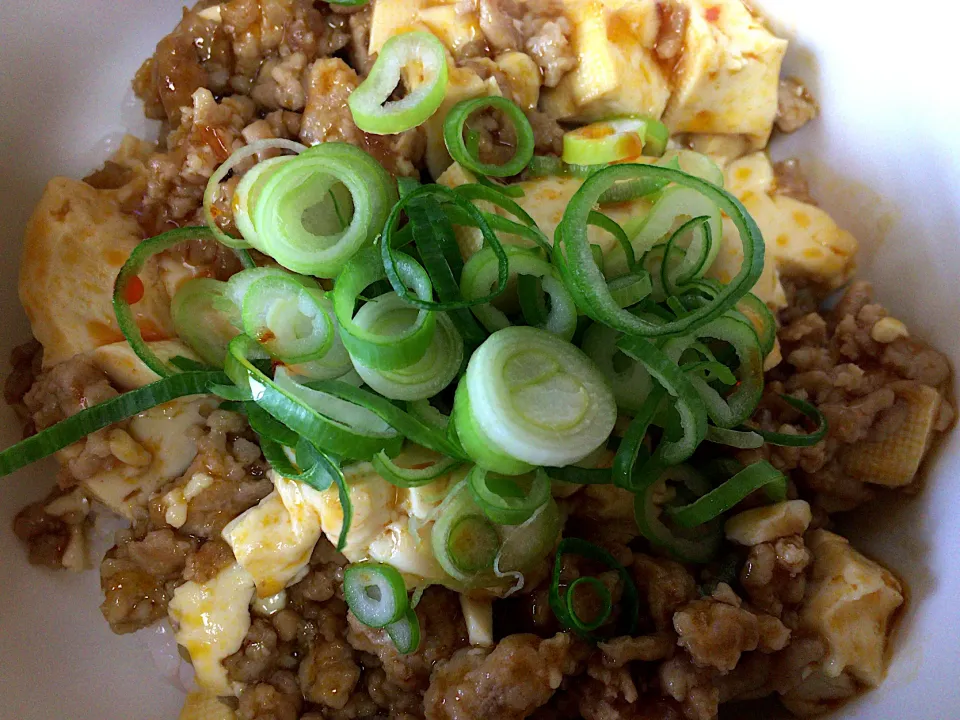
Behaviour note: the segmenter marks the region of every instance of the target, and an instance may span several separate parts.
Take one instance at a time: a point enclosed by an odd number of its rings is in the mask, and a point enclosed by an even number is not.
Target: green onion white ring
[[[393,36],[384,43],[368,76],[349,96],[348,103],[355,123],[362,131],[378,134],[396,134],[422,124],[438,109],[446,94],[448,74],[445,46],[429,32],[414,31]],[[426,77],[422,83],[413,87],[404,98],[394,101],[388,100],[401,81],[401,70],[415,64],[422,69]]]
[[[238,333],[228,314],[223,312],[217,305],[217,300],[223,300],[226,287],[226,283],[210,278],[194,278],[181,285],[171,301],[171,315],[177,335],[206,362],[221,369],[225,360],[228,344]]]
[[[243,248],[250,247],[250,242],[239,226],[243,238],[235,238],[220,230],[214,219],[212,211],[213,200],[221,182],[236,166],[254,155],[270,149],[283,149],[298,153],[307,149],[305,145],[294,141],[280,138],[272,138],[256,141],[233,152],[227,160],[218,167],[210,177],[205,188],[202,207],[205,221],[217,240],[228,246],[236,248]]]
[[[616,420],[616,405],[612,392],[602,374],[582,351],[544,331],[528,327],[511,327],[495,332],[474,353],[469,362],[465,378],[474,420],[481,431],[491,439],[499,450],[510,457],[534,465],[564,466],[579,461],[607,440]]]
[[[361,248],[371,244],[379,234],[390,209],[397,200],[396,184],[379,163],[362,150],[350,144],[330,142],[317,145],[302,153],[293,161],[284,164],[266,180],[251,213],[262,251],[270,255],[281,265],[296,272],[323,277],[335,277],[349,259]],[[352,216],[346,226],[342,226],[336,192],[339,183],[345,186],[353,206]]]
[[[452,382],[461,368],[464,355],[463,341],[449,316],[439,312],[436,319],[436,328],[433,338],[424,355],[411,365],[393,370],[378,370],[366,365],[358,359],[352,361],[357,372],[367,385],[385,397],[395,400],[424,400],[435,395]],[[365,330],[387,336],[397,331],[402,332],[416,322],[420,311],[406,303],[395,293],[391,292],[375,298],[361,307],[353,320],[356,325]]]

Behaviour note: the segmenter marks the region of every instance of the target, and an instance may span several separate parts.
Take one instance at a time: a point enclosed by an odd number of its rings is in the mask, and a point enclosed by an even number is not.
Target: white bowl
[[[813,176],[815,196],[863,243],[862,274],[874,281],[880,298],[920,336],[930,339],[960,367],[960,99],[957,89],[956,27],[960,26],[960,10],[954,0],[934,0],[915,6],[835,0],[767,0],[761,4],[780,32],[793,40],[787,69],[809,81],[824,110],[820,119],[777,146],[775,155],[799,155]],[[104,159],[121,131],[149,132],[129,89],[133,72],[180,16],[178,1],[44,0],[39,3],[0,2],[0,246],[2,253],[0,356],[5,364],[11,348],[30,336],[16,297],[17,258],[23,226],[47,179],[57,174],[82,177]],[[52,462],[25,470],[0,483],[0,716],[22,720],[68,717],[77,720],[158,720],[176,718],[182,694],[160,676],[141,637],[114,637],[99,613],[100,594],[96,570],[79,576],[31,568],[10,529],[13,516],[26,502],[44,495],[54,480]],[[960,560],[960,433],[954,432],[928,466],[928,488],[916,499],[899,498],[871,507],[850,531],[856,543],[900,573],[910,588],[909,604],[896,637],[886,683],[836,714],[850,720],[960,718]],[[0,406],[0,443],[5,446],[17,440],[18,426],[10,409]]]

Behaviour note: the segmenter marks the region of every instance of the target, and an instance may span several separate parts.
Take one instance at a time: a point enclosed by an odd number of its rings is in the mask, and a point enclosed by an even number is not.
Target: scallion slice
[[[279,264],[293,271],[321,277],[336,277],[347,261],[360,249],[372,243],[381,230],[390,208],[397,199],[396,184],[379,163],[359,148],[345,143],[328,142],[316,145],[280,167],[265,181],[251,212],[254,228],[259,238],[259,249],[273,257]],[[345,200],[353,209],[346,224],[341,209]]]
[[[351,611],[361,623],[373,628],[383,628],[403,618],[409,607],[405,584],[402,575],[390,565],[370,562],[364,562],[349,565],[344,571],[343,578],[344,598]]]
[[[476,502],[490,520],[501,525],[519,525],[529,519],[550,497],[550,480],[542,468],[538,468],[529,476],[520,476],[506,477],[489,472],[476,465],[467,475],[467,482]]]
[[[418,313],[417,320],[401,333],[382,334],[361,328],[354,320],[355,306],[362,292],[368,287],[386,276],[379,252],[374,247],[362,251],[352,258],[336,281],[333,293],[333,300],[343,342],[354,361],[378,370],[393,370],[408,367],[422,358],[433,340],[436,324],[436,315],[424,309]],[[392,258],[398,281],[406,289],[406,284],[412,286],[419,299],[430,300],[433,294],[430,280],[423,268],[406,254],[396,253]]]
[[[464,100],[458,103],[453,107],[445,118],[443,134],[448,151],[453,159],[469,171],[481,175],[495,177],[508,177],[518,174],[525,168],[532,158],[535,144],[533,131],[529,121],[519,106],[507,98],[496,96],[491,96]],[[498,110],[513,125],[516,136],[516,146],[514,155],[508,161],[501,165],[482,162],[467,146],[463,137],[466,122],[473,113],[488,109]]]
[[[572,599],[569,595],[573,589],[573,584],[563,591],[560,586],[564,555],[577,555],[598,563],[617,572],[622,585],[621,606],[617,634],[630,635],[635,634],[639,617],[639,598],[636,586],[626,569],[607,551],[583,539],[567,537],[561,541],[556,552],[549,594],[549,604],[555,615],[563,626],[576,632],[587,639],[595,641],[600,639],[591,633],[609,619],[609,613],[600,617],[593,627],[581,620],[575,621],[571,614]]]
[[[119,328],[135,353],[151,371],[164,378],[177,373],[177,369],[160,359],[144,340],[128,299],[128,286],[139,274],[148,260],[155,255],[188,241],[196,239],[213,239],[213,232],[207,227],[186,227],[172,230],[141,242],[133,250],[119,272],[114,284],[112,301]],[[237,250],[239,254],[244,250]]]
[[[781,400],[816,423],[817,427],[814,431],[806,434],[794,434],[768,431],[748,426],[744,426],[741,430],[753,432],[761,436],[765,442],[774,445],[790,447],[811,447],[819,443],[825,438],[828,431],[828,426],[826,418],[816,406],[803,400],[784,394],[780,394]]]
[[[354,359],[353,363],[358,373],[367,385],[385,397],[396,400],[424,400],[435,395],[450,384],[458,373],[463,363],[464,349],[463,341],[449,316],[440,312],[436,320],[436,328],[432,340],[423,357],[406,367],[393,370],[378,370],[366,365],[359,359]],[[416,323],[420,312],[391,292],[377,297],[361,307],[354,319],[355,324],[366,331],[385,336],[401,334]]]
[[[717,186],[681,171],[656,165],[622,164],[603,169],[588,178],[570,201],[556,234],[561,248],[555,248],[554,260],[561,269],[561,274],[581,309],[592,318],[630,335],[653,336],[679,335],[691,331],[717,317],[733,306],[757,281],[763,269],[764,244],[758,227],[737,199]],[[702,197],[707,207],[705,213],[699,205],[694,210],[687,202],[678,202],[670,217],[671,224],[678,214],[693,214],[698,217],[705,214],[725,212],[740,232],[745,258],[737,276],[706,305],[680,318],[661,324],[654,323],[620,308],[610,293],[604,276],[593,258],[587,234],[587,221],[601,195],[613,187],[639,178],[675,182],[678,188]],[[644,228],[651,245],[660,239],[669,227],[661,231]],[[719,237],[719,226],[715,235]]]
[[[0,476],[4,476],[58,451],[94,432],[168,401],[181,397],[205,393],[212,384],[222,384],[228,381],[223,372],[183,372],[167,377],[145,386],[92,406],[0,452]]]
[[[368,76],[349,96],[348,103],[355,123],[362,131],[378,134],[396,134],[420,125],[435,113],[445,97],[448,80],[446,50],[440,40],[431,33],[415,31],[392,36],[384,43]],[[388,100],[401,81],[401,72],[405,68],[410,75],[421,75],[403,99],[392,101]]]
[[[218,302],[223,302],[226,283],[210,278],[195,278],[187,281],[178,289],[171,302],[171,315],[177,335],[183,341],[206,362],[215,367],[222,368],[224,363],[228,344],[238,333],[229,316],[218,307]]]
[[[302,363],[323,358],[333,346],[335,329],[332,317],[332,307],[324,301],[324,291],[306,288],[291,277],[274,276],[261,278],[252,283],[244,295],[242,309],[243,328],[245,333],[256,340],[273,357],[287,363]]]
[[[663,154],[669,134],[666,126],[652,118],[641,116],[626,116],[606,120],[589,124],[565,133],[563,137],[563,161],[570,164],[583,165],[606,164],[640,156],[646,149],[646,154],[659,156]]]
[[[385,630],[399,653],[404,655],[416,652],[420,645],[421,635],[419,619],[412,607],[408,607],[403,616],[398,620],[385,626]]]
[[[762,459],[745,468],[716,488],[704,494],[689,504],[681,507],[672,507],[667,509],[667,513],[676,524],[685,528],[694,528],[715,519],[733,508],[754,491],[764,489],[771,501],[778,502],[785,499],[787,490],[786,478],[783,473]]]
[[[397,487],[408,488],[420,487],[429,484],[446,475],[464,463],[464,460],[456,458],[441,458],[426,467],[408,468],[398,466],[385,452],[381,451],[370,460],[380,476]]]
[[[529,327],[511,327],[495,332],[472,354],[462,384],[466,383],[472,417],[476,425],[494,444],[497,451],[531,465],[561,466],[577,462],[605,442],[613,428],[616,418],[616,402],[603,375],[582,351],[547,332]],[[464,396],[455,398],[455,413],[457,402],[463,402]]]
[[[577,309],[572,297],[561,281],[555,267],[541,257],[538,251],[516,246],[504,246],[503,251],[507,259],[510,277],[527,276],[540,279],[543,291],[550,297],[550,307],[540,328],[567,341],[571,339],[576,329]],[[499,283],[499,259],[491,248],[487,247],[474,254],[465,264],[461,278],[461,291],[465,299],[471,300],[490,297],[495,285]],[[488,331],[493,332],[512,326],[507,316],[492,304],[488,302],[473,306],[472,311]]]
[[[297,153],[307,150],[306,146],[294,141],[280,138],[270,138],[253,142],[233,152],[227,160],[221,164],[209,178],[203,196],[203,215],[208,227],[218,241],[229,247],[244,248],[255,245],[241,227],[237,211],[241,204],[239,200],[243,198],[244,213],[246,210],[246,203],[255,180],[252,176],[245,186],[241,197],[239,184],[230,203],[234,213],[234,218],[242,237],[238,238],[232,237],[221,230],[216,221],[213,204],[221,182],[241,163],[266,150],[286,150]],[[268,167],[275,167],[278,163],[291,158],[283,157],[269,159],[255,165],[257,177]]]

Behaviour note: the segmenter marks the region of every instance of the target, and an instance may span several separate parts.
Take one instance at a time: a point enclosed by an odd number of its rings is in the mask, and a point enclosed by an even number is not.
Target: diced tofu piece
[[[451,477],[441,478],[426,486],[409,490],[396,488],[377,474],[369,462],[345,466],[344,472],[354,512],[344,553],[352,562],[368,559],[391,564],[403,573],[409,588],[428,582],[442,582],[450,580],[434,556],[431,544],[432,522],[427,521],[442,499]],[[323,531],[331,542],[336,542],[341,530],[343,517],[336,487],[321,493],[319,508]],[[394,461],[401,465],[407,465],[406,459],[409,449]],[[458,480],[463,477],[463,471],[454,471],[451,476]]]
[[[493,623],[493,601],[489,598],[473,598],[460,593],[460,602],[463,615],[467,626],[469,643],[473,646],[488,647],[494,646]]]
[[[754,546],[792,535],[801,535],[806,532],[812,518],[810,506],[805,500],[790,500],[763,507],[749,509],[731,517],[725,524],[725,534],[728,540],[746,546]]]
[[[205,425],[205,415],[218,404],[207,395],[174,400],[141,413],[131,420],[128,434],[150,453],[150,463],[145,467],[122,465],[81,481],[84,488],[94,497],[119,515],[132,520],[141,512],[151,494],[166,483],[183,475],[197,454],[197,440],[189,430]],[[67,455],[80,450],[72,447],[61,452]]]
[[[781,700],[786,708],[794,715],[800,717],[814,717],[822,715],[835,708],[858,693],[859,687],[851,675],[846,672],[837,677],[826,676],[820,669],[812,669],[799,685],[781,696]]]
[[[178,625],[175,640],[189,652],[198,684],[204,689],[220,696],[237,695],[242,688],[241,684],[229,681],[222,661],[240,649],[251,623],[249,606],[254,594],[254,581],[251,575],[237,563],[233,563],[204,584],[192,580],[178,587],[169,605],[169,614]]]
[[[682,54],[673,79],[674,92],[663,118],[672,133],[686,132],[749,135],[757,148],[765,146],[776,114],[779,73],[787,42],[771,34],[740,0],[686,0],[690,11]]]
[[[129,391],[159,380],[159,376],[147,367],[134,352],[126,341],[100,346],[92,352],[92,359],[95,365],[109,377],[112,384],[121,391]],[[161,360],[168,361],[173,357],[180,356],[194,360],[200,360],[182,341],[176,339],[152,342],[147,345]]]
[[[122,340],[112,305],[112,293],[115,277],[131,251],[142,239],[140,228],[133,217],[122,212],[114,192],[96,189],[80,181],[59,177],[50,181],[26,228],[20,269],[19,295],[34,334],[44,347],[43,367],[50,367],[79,353]],[[173,337],[174,333],[169,315],[169,298],[158,279],[155,263],[149,262],[140,276],[146,290],[142,299],[133,306],[138,323],[147,340],[158,340]]]
[[[236,714],[228,705],[220,700],[216,694],[200,690],[188,693],[184,706],[179,716],[179,720],[236,720]]]
[[[659,118],[666,108],[670,93],[668,79],[655,59],[652,51],[659,25],[656,3],[651,0],[572,0],[566,4],[567,15],[573,27],[572,43],[578,59],[578,65],[563,77],[557,87],[543,90],[542,107],[546,112],[561,119],[582,122],[589,122],[623,114],[641,114]]]
[[[276,490],[228,524],[222,532],[222,537],[232,549],[238,562],[255,580],[258,598],[274,597],[285,588],[301,579],[306,574],[313,550],[322,533],[317,508],[321,501],[319,492],[304,484],[292,481],[271,471],[270,475]]]
[[[775,310],[786,306],[786,297],[779,275],[799,275],[812,278],[829,287],[840,287],[853,273],[857,244],[855,238],[837,225],[827,213],[815,206],[773,193],[774,183],[773,171],[768,156],[758,151],[729,164],[724,173],[726,188],[739,199],[757,222],[765,241],[766,253],[763,273],[752,291]],[[738,232],[730,219],[724,218],[723,245],[708,275],[728,283],[738,272],[742,263],[742,246]]]
[[[495,64],[506,77],[510,91],[522,109],[529,111],[535,109],[538,104],[542,79],[542,74],[540,68],[530,56],[520,52],[513,51],[499,55],[494,59]],[[506,91],[507,87],[500,90]]]
[[[891,487],[901,487],[912,482],[930,445],[942,397],[936,389],[923,385],[908,385],[896,390],[898,400],[906,403],[907,413],[900,428],[883,441],[861,441],[848,448],[843,455],[842,464],[845,473],[861,481]]]
[[[822,663],[822,671],[828,678],[838,678],[846,671],[865,685],[876,686],[882,678],[884,652],[891,621],[895,612],[903,603],[902,587],[896,577],[886,569],[857,552],[846,539],[824,530],[815,530],[807,534],[806,541],[814,556],[812,571],[801,613],[801,623],[805,628],[818,632],[827,644],[827,654]]]
[[[369,48],[371,54],[378,53],[383,44],[392,36],[415,30],[428,31],[438,37],[457,59],[483,54],[484,38],[480,28],[478,11],[466,9],[456,0],[380,0],[373,4]]]

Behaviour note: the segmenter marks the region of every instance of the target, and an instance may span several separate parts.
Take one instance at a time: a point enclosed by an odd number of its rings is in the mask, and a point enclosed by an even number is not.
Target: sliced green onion
[[[197,239],[213,239],[213,232],[207,227],[187,227],[173,230],[143,241],[136,246],[120,270],[114,284],[112,302],[119,328],[132,349],[148,368],[161,377],[167,377],[177,373],[177,369],[160,359],[144,340],[127,297],[128,284],[138,276],[147,261],[153,256],[187,241]]]
[[[697,497],[703,496],[710,491],[711,486],[702,475],[686,465],[673,465],[652,476],[652,480],[639,489],[635,497],[635,516],[639,530],[651,544],[666,551],[677,560],[700,564],[708,562],[714,557],[719,548],[723,538],[722,524],[716,520],[710,521],[693,530],[665,524],[671,517],[656,501],[664,496],[667,482],[681,483],[677,491]]]
[[[603,375],[582,351],[544,331],[528,327],[511,327],[495,332],[471,356],[464,379],[475,423],[502,454],[533,465],[561,466],[579,461],[606,441],[616,421],[616,402]]]
[[[271,356],[287,363],[301,363],[323,358],[333,346],[335,329],[332,317],[332,308],[329,303],[323,303],[324,297],[322,290],[307,289],[291,277],[273,276],[259,279],[252,283],[244,295],[242,310],[243,329],[247,335],[257,340]]]
[[[407,488],[420,487],[429,484],[446,475],[464,463],[461,459],[443,457],[426,467],[418,468],[407,468],[399,466],[382,451],[370,460],[379,475],[392,484],[398,487]]]
[[[584,165],[606,164],[640,156],[646,147],[648,135],[651,139],[648,155],[661,155],[665,148],[666,141],[664,137],[669,135],[665,126],[655,119],[641,116],[626,116],[588,124],[564,134],[562,159],[565,163]]]
[[[331,459],[316,449],[306,440],[300,439],[295,454],[297,465],[293,465],[283,445],[261,436],[260,443],[264,457],[275,471],[287,479],[306,484],[321,492],[326,490],[337,481],[338,475],[342,481],[342,471]]]
[[[569,585],[565,596],[567,615],[574,630],[581,634],[593,632],[603,625],[610,617],[613,605],[610,592],[604,583],[595,577],[579,577]],[[587,588],[600,602],[600,608],[593,620],[583,620],[579,615],[575,607],[577,591],[579,587]]]
[[[485,214],[476,208],[474,204],[461,194],[441,185],[426,185],[408,194],[394,206],[385,224],[381,249],[382,268],[396,293],[414,306],[426,310],[447,311],[470,307],[491,301],[506,289],[508,276],[508,261],[503,246],[487,221]],[[446,219],[439,219],[440,210],[448,210],[459,215],[458,222],[467,222],[481,231],[485,245],[497,256],[499,269],[497,288],[490,294],[479,298],[434,302],[422,293],[411,294],[407,286],[411,281],[402,274],[403,266],[398,260],[404,256],[393,249],[399,222],[404,210],[410,214],[414,233],[418,236],[417,246],[422,255],[425,249],[429,250],[430,241],[437,228],[448,224]],[[446,244],[437,248],[441,252],[447,251],[445,258],[449,264],[453,248]],[[417,213],[431,207],[434,212]],[[435,216],[437,225],[430,223]]]
[[[409,366],[393,370],[378,370],[364,364],[358,359],[354,359],[354,366],[365,383],[385,397],[396,400],[423,400],[435,395],[450,384],[458,374],[464,358],[463,341],[449,316],[441,313],[437,317],[433,339],[422,358]],[[374,299],[362,306],[354,319],[356,325],[367,331],[385,336],[402,333],[417,322],[420,311],[410,306],[397,295],[391,292]]]
[[[617,346],[626,354],[642,363],[651,376],[675,399],[675,404],[683,434],[681,438],[676,440],[662,439],[657,451],[660,458],[667,465],[677,464],[690,457],[696,448],[706,436],[708,415],[705,403],[688,375],[681,370],[671,358],[645,338],[624,336],[617,341]]]
[[[242,162],[266,150],[281,149],[299,153],[307,149],[306,146],[294,141],[280,138],[271,138],[253,142],[233,152],[227,160],[220,165],[210,177],[204,191],[202,207],[205,222],[215,238],[227,247],[246,248],[252,244],[238,224],[242,237],[236,238],[224,233],[215,221],[213,204],[221,183],[234,168]],[[238,197],[236,191],[232,204],[236,216],[236,201]],[[244,197],[248,196],[251,183],[248,182]],[[272,158],[273,161],[291,158]],[[269,160],[254,167],[264,166]]]
[[[507,258],[509,277],[526,276],[540,278],[543,290],[550,297],[550,309],[541,329],[569,341],[576,330],[577,309],[569,292],[560,280],[555,267],[543,259],[536,250],[514,246],[505,246],[501,249]],[[461,291],[465,299],[472,300],[490,297],[494,285],[500,283],[499,259],[492,248],[486,247],[474,254],[466,263],[461,278]],[[493,332],[512,326],[505,314],[489,303],[475,305],[472,309],[473,313],[487,330]]]
[[[656,417],[666,393],[664,389],[658,386],[649,393],[633,418],[626,431],[615,456],[611,470],[611,479],[615,485],[631,491],[636,489],[635,469],[638,459],[644,454],[643,461],[647,462],[649,456],[643,452],[643,442],[649,427]]]
[[[676,524],[685,528],[694,528],[717,518],[737,505],[749,495],[759,489],[763,488],[772,502],[780,502],[786,498],[787,484],[785,475],[767,462],[762,460],[748,466],[718,487],[705,494],[686,506],[668,508],[667,513]]]
[[[335,277],[357,251],[372,243],[381,230],[390,208],[397,199],[396,184],[378,162],[359,148],[345,143],[328,142],[314,146],[278,169],[266,180],[251,213],[262,251],[271,256],[281,265],[296,272],[323,277]],[[341,223],[335,194],[342,184],[353,207],[352,218],[345,228]]]
[[[400,133],[420,125],[434,114],[441,104],[446,94],[448,78],[445,46],[431,33],[414,31],[392,36],[383,45],[367,77],[349,96],[348,102],[355,125],[363,131],[380,135]],[[388,100],[401,81],[401,72],[406,68],[421,76],[420,82],[412,87],[403,99],[392,101]]]
[[[663,352],[674,361],[678,361],[684,351],[699,339],[719,340],[730,344],[736,353],[739,363],[735,373],[738,385],[723,397],[703,379],[692,373],[687,374],[705,404],[709,416],[718,427],[733,428],[748,419],[759,402],[763,391],[763,358],[756,333],[750,324],[728,317],[720,317],[700,326],[694,331],[682,337],[669,340],[664,346]]]
[[[187,281],[178,289],[172,300],[171,307],[171,315],[177,335],[182,340],[207,363],[219,368],[223,367],[228,344],[238,333],[229,316],[217,307],[217,302],[223,299],[227,284],[210,278],[195,278]]]
[[[649,272],[641,271],[637,273],[632,273],[618,277],[608,283],[608,288],[611,296],[618,305],[623,308],[630,307],[640,302],[652,292],[652,283]]]
[[[550,468],[546,470],[551,479],[573,484],[581,485],[598,484],[612,484],[612,476],[610,468],[585,468],[573,465],[560,468]]]
[[[311,390],[352,405],[356,410],[378,417],[388,426],[394,429],[412,442],[446,456],[464,459],[461,450],[448,440],[445,432],[412,416],[381,396],[343,382],[334,380],[312,381],[308,385]]]
[[[515,585],[503,596],[506,597],[520,591],[523,587],[525,580],[523,573],[537,566],[554,548],[561,532],[563,521],[556,503],[551,497],[533,513],[529,519],[517,526],[503,526],[499,527],[503,542],[493,564],[494,575],[499,578],[512,578]]]
[[[478,466],[490,471],[506,475],[521,475],[534,469],[533,465],[506,454],[483,430],[478,424],[474,416],[466,382],[461,381],[456,389],[453,413],[453,426],[457,438],[468,455]]]
[[[228,382],[223,372],[185,372],[170,376],[85,409],[0,452],[0,476],[4,476],[58,451],[101,429],[161,404],[180,397],[206,393],[211,384],[222,384]]]
[[[290,448],[296,448],[301,439],[299,435],[274,418],[251,399],[244,403],[244,408],[251,428],[263,439],[269,440],[279,445]]]
[[[488,581],[492,573],[493,563],[500,546],[500,538],[496,528],[475,503],[463,480],[450,491],[438,510],[437,517],[431,532],[431,542],[435,557],[449,575],[469,587],[481,585]]]
[[[221,304],[221,310],[228,313],[234,313],[236,326],[242,329],[242,320],[240,313],[247,292],[252,284],[264,278],[281,278],[294,280],[303,287],[317,290],[321,289],[320,283],[313,278],[293,273],[281,268],[269,266],[251,268],[232,275],[227,282],[224,294],[227,303]]]
[[[576,538],[564,538],[560,543],[556,552],[549,595],[549,604],[557,618],[563,626],[576,632],[586,638],[594,641],[598,639],[582,621],[577,624],[571,616],[569,594],[573,588],[573,584],[562,593],[560,586],[563,556],[568,554],[577,555],[602,564],[618,573],[622,585],[621,606],[617,634],[632,635],[636,632],[639,616],[639,598],[636,586],[626,569],[607,551],[589,542]],[[597,627],[608,619],[604,616]]]
[[[448,151],[453,159],[466,169],[476,174],[494,177],[508,177],[518,174],[526,167],[533,155],[535,143],[532,127],[520,107],[506,98],[497,96],[490,96],[464,100],[458,103],[450,110],[444,122],[444,138]],[[516,150],[512,158],[502,165],[484,163],[468,150],[463,137],[465,123],[473,113],[489,108],[499,110],[514,127],[517,140]]]
[[[384,335],[361,328],[354,320],[354,310],[359,297],[368,286],[384,278],[386,274],[378,252],[374,247],[359,252],[346,266],[334,285],[333,300],[343,342],[354,361],[379,370],[393,370],[408,367],[423,357],[433,339],[436,325],[436,316],[422,308],[415,322],[403,332]],[[432,298],[432,286],[426,272],[408,255],[397,253],[392,258],[400,284],[408,283],[413,286],[418,297],[425,300]]]
[[[476,502],[490,520],[501,525],[519,525],[529,519],[550,497],[550,480],[542,468],[537,468],[527,483],[529,487],[525,490],[520,477],[505,477],[491,473],[476,465],[467,475],[467,482]]]
[[[416,652],[420,645],[421,635],[419,620],[414,610],[410,607],[406,611],[401,619],[388,625],[384,628],[400,654],[405,655]]]
[[[747,426],[740,429],[755,433],[763,438],[764,442],[774,445],[793,447],[811,447],[819,443],[825,438],[828,431],[828,424],[825,416],[817,407],[801,399],[786,395],[781,393],[780,398],[794,409],[816,422],[817,428],[812,432],[805,434],[793,434],[768,431]]]
[[[742,314],[754,328],[760,341],[762,354],[766,357],[773,349],[776,341],[777,325],[776,318],[765,303],[752,293],[746,293],[736,305],[736,311]]]
[[[615,344],[622,334],[604,324],[594,323],[585,331],[581,345],[583,350],[597,366],[609,382],[618,406],[621,410],[636,411],[641,407],[653,388],[653,381],[643,364],[635,361],[624,354]]]
[[[707,441],[712,443],[725,445],[741,449],[753,449],[761,447],[765,442],[763,437],[759,433],[752,431],[742,431],[710,426],[706,436]]]
[[[554,259],[561,269],[561,274],[580,307],[593,319],[632,335],[667,336],[685,333],[721,315],[735,304],[755,283],[763,269],[764,244],[758,227],[737,199],[716,186],[688,174],[665,167],[637,164],[623,164],[605,168],[588,178],[570,201],[558,230],[562,252],[554,252]],[[673,321],[658,325],[619,308],[610,294],[604,277],[593,258],[587,235],[587,220],[600,196],[619,182],[639,178],[671,180],[686,189],[696,190],[712,206],[707,212],[727,212],[743,239],[744,259],[740,272],[709,304]],[[696,217],[705,213],[685,205],[674,212],[694,213]]]
[[[526,170],[525,177],[533,179],[537,178],[566,175],[569,171],[561,158],[551,155],[534,155],[528,164]]]
[[[338,457],[366,459],[383,449],[396,443],[400,437],[397,432],[374,415],[348,403],[336,403],[336,399],[328,394],[311,390],[278,370],[278,382],[274,382],[256,367],[253,360],[267,357],[252,339],[242,335],[234,339],[229,346],[225,370],[237,386],[250,389],[254,400],[258,405],[276,419],[323,451]]]
[[[660,278],[664,292],[670,295],[676,295],[682,292],[682,288],[693,280],[702,277],[714,260],[719,249],[719,238],[714,236],[709,216],[700,216],[683,223],[670,237],[665,247],[660,267]],[[686,242],[686,246],[681,246],[681,242]]]
[[[390,565],[370,562],[363,562],[349,565],[343,572],[343,588],[344,598],[351,611],[360,622],[370,627],[382,628],[403,618],[409,607],[405,584],[402,575]]]

